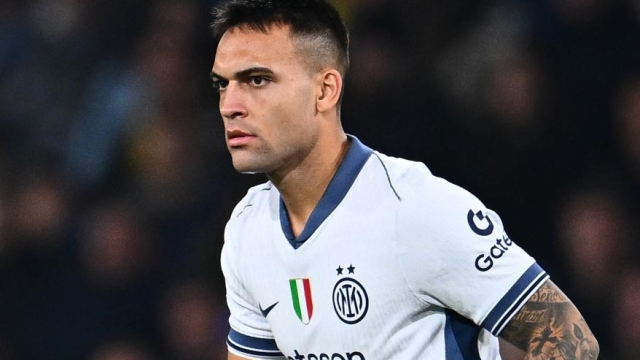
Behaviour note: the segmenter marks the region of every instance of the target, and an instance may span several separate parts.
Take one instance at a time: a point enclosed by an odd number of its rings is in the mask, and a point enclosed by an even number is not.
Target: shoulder
[[[431,172],[424,163],[387,155],[377,151],[373,151],[373,155],[369,160],[370,162],[377,163],[383,168],[388,175],[391,181],[399,181],[407,178],[416,177],[425,177],[432,176]]]
[[[413,192],[412,186],[424,185],[432,176],[430,171],[425,164],[418,162],[396,157],[386,155],[377,151],[374,151],[368,162],[368,167],[375,177],[388,184],[391,189],[395,192],[396,197],[400,200]]]
[[[277,208],[271,200],[275,188],[269,181],[265,183],[251,187],[246,194],[237,204],[233,210],[227,223],[225,231],[225,239],[228,240],[232,235],[252,223],[261,222],[261,217],[268,216]]]
[[[267,200],[272,189],[274,189],[273,185],[269,182],[266,182],[249,188],[246,194],[236,205],[231,213],[230,222],[237,218],[243,215],[246,217],[252,211],[246,211],[258,205],[264,204]]]
[[[375,162],[379,162],[381,166],[387,174],[390,183],[398,194],[404,207],[411,208],[415,206],[428,209],[437,209],[448,204],[452,205],[462,203],[476,206],[481,204],[475,196],[465,189],[441,177],[435,176],[431,171],[424,163],[405,159],[388,156],[374,151],[374,155],[370,161]]]
[[[486,207],[484,203],[469,191],[441,177],[436,176],[422,163],[380,156],[381,161],[388,165],[390,181],[398,195],[399,200],[395,216],[397,246],[408,250],[407,255],[419,253],[418,247],[435,255],[437,249],[447,252],[452,249],[482,244],[478,239],[498,237],[502,236],[503,228],[502,220],[497,213]]]

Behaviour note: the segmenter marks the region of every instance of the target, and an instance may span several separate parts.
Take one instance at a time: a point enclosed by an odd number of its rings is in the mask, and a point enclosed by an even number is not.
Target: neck
[[[270,181],[274,184],[279,191],[283,200],[287,207],[290,221],[295,237],[301,233],[309,217],[322,197],[329,183],[335,174],[349,147],[350,143],[345,134],[341,133],[330,139],[320,142],[303,162],[297,167],[281,177],[269,176]]]

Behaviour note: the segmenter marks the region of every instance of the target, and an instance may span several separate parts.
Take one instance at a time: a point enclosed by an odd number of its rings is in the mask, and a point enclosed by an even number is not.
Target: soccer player
[[[265,173],[269,181],[250,189],[234,210],[227,225],[221,261],[225,277],[231,329],[228,338],[229,359],[355,360],[390,359],[499,359],[499,337],[526,352],[526,359],[597,359],[599,345],[578,310],[534,260],[505,233],[500,217],[467,191],[431,174],[424,164],[388,156],[371,149],[343,131],[339,114],[344,80],[348,67],[348,34],[336,10],[323,0],[232,0],[215,7],[213,29],[220,36],[211,76],[220,96],[219,105],[226,133],[226,141],[235,169],[242,173]]]

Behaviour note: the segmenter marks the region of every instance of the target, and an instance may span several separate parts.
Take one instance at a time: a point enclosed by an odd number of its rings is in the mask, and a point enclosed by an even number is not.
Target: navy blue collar
[[[361,143],[355,136],[347,135],[351,144],[341,163],[320,200],[311,214],[301,234],[296,238],[293,233],[288,214],[284,201],[280,197],[280,219],[282,230],[288,240],[295,249],[302,245],[316,230],[341,202],[356,179],[362,168],[369,158],[373,151]]]

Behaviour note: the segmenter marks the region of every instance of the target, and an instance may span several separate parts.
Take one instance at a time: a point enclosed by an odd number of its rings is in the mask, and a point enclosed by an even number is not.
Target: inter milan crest
[[[346,324],[355,324],[361,321],[365,316],[368,310],[369,302],[367,293],[363,286],[356,280],[347,276],[350,275],[355,275],[355,267],[351,265],[345,269],[340,266],[336,269],[338,276],[343,276],[344,271],[347,270],[348,274],[339,280],[334,287],[333,294],[333,301],[334,309],[338,317]]]
[[[313,305],[310,280],[306,278],[289,279],[294,310],[298,318],[306,325],[310,322],[313,312]]]

